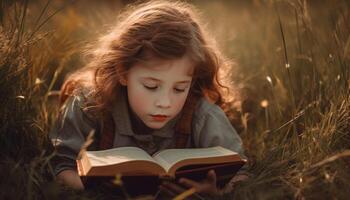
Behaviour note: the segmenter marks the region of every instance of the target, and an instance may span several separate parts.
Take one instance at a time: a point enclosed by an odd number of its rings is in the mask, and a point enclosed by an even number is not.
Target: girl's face
[[[187,97],[191,85],[193,69],[194,71],[193,62],[186,56],[179,59],[169,60],[154,59],[143,63],[135,64],[128,72],[125,82],[121,81],[123,85],[127,86],[128,98],[130,106],[133,111],[149,128],[156,129],[160,129],[170,120],[177,116],[182,109]]]

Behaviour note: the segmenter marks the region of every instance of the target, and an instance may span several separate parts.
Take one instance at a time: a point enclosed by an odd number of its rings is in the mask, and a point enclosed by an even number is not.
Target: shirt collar
[[[132,136],[136,138],[147,136],[145,135],[140,135],[136,134],[133,132],[131,123],[130,118],[130,114],[128,108],[127,96],[125,88],[121,88],[120,92],[119,92],[117,97],[116,100],[112,106],[112,116],[114,121],[115,127],[115,134],[118,134]],[[179,115],[177,115],[177,116],[168,122],[165,126],[160,129],[157,129],[152,132],[152,135],[166,138],[170,138],[173,137],[175,125],[179,117]]]

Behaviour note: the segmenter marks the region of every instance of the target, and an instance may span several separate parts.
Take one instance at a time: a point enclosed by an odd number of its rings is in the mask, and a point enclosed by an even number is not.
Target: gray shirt
[[[83,106],[86,100],[83,96],[72,96],[66,100],[65,106],[53,129],[49,135],[52,142],[57,150],[57,158],[53,168],[56,175],[62,171],[68,169],[76,169],[76,165],[75,160],[90,131],[94,130],[98,131],[100,126],[99,122],[93,119],[84,111]],[[198,103],[193,116],[192,125],[192,135],[187,144],[187,148],[199,148],[217,146],[221,146],[232,150],[238,153],[245,158],[243,151],[241,139],[220,107],[214,104],[209,103],[204,97]],[[135,146],[139,147],[152,154],[159,150],[173,148],[175,147],[175,142],[174,129],[178,116],[171,120],[161,129],[155,130],[150,134],[135,134],[132,128],[128,106],[127,98],[125,93],[120,93],[112,108],[112,115],[115,126],[115,134],[113,143],[113,147]],[[89,147],[90,150],[95,150],[99,148],[94,144]]]

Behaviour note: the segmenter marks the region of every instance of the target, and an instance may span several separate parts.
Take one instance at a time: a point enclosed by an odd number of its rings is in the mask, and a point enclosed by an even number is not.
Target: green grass
[[[241,92],[243,100],[241,108],[243,127],[241,134],[250,163],[251,178],[237,186],[236,191],[227,198],[242,199],[346,199],[350,193],[350,71],[349,67],[350,51],[350,5],[345,1],[325,1],[321,2],[289,0],[279,1],[225,1],[192,1],[202,13],[209,29],[226,55],[236,62],[232,79]],[[87,41],[94,41],[108,27],[100,24],[111,24],[123,3],[117,2],[95,3],[91,6],[78,1],[74,2],[40,1],[33,3],[26,1],[22,4],[3,0],[0,9],[1,26],[0,31],[0,100],[2,107],[0,114],[1,177],[0,188],[0,199],[52,199],[71,198],[100,199],[106,196],[102,191],[76,192],[55,183],[50,164],[52,152],[47,135],[56,115],[55,98],[49,92],[59,88],[65,74],[83,65],[82,52]]]

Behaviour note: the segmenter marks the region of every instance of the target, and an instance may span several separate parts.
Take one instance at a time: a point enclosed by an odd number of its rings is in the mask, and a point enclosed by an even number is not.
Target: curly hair
[[[195,62],[195,68],[192,80],[193,84],[190,91],[199,97],[205,97],[211,102],[221,106],[225,111],[228,104],[225,97],[229,95],[230,82],[223,84],[224,81],[218,70],[230,69],[231,63],[221,55],[214,42],[204,29],[204,25],[199,21],[198,12],[194,7],[184,2],[172,1],[152,1],[144,3],[129,5],[120,15],[118,22],[109,33],[101,38],[96,46],[90,53],[90,57],[87,66],[70,75],[64,84],[61,90],[61,102],[63,102],[68,95],[72,95],[76,91],[84,88],[88,88],[91,96],[94,100],[93,107],[98,111],[102,113],[107,112],[111,104],[117,97],[116,93],[122,86],[120,81],[135,63],[142,62],[155,58],[162,59],[177,59],[187,55]]]

